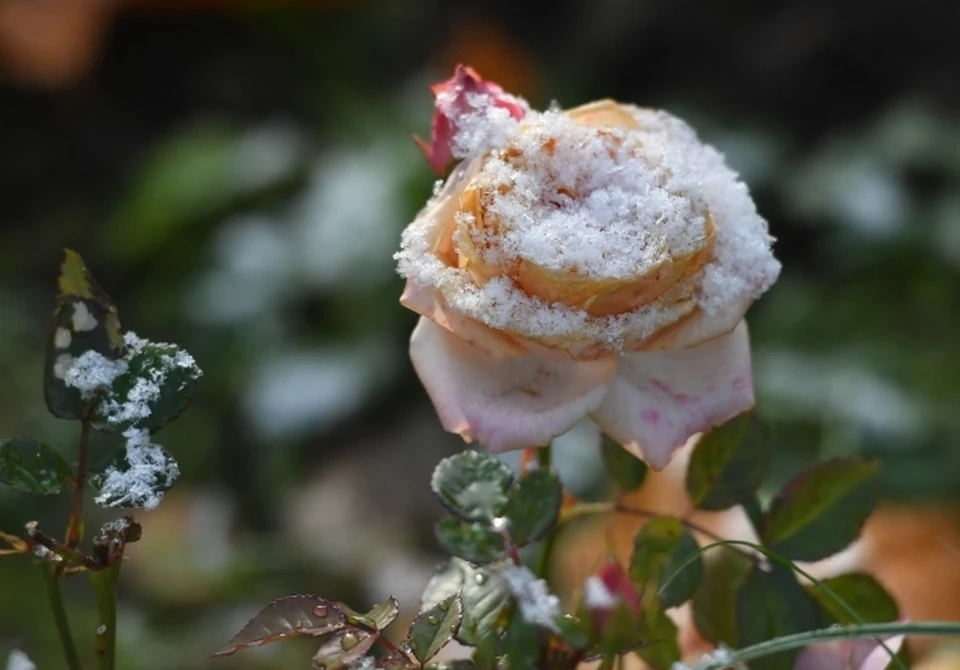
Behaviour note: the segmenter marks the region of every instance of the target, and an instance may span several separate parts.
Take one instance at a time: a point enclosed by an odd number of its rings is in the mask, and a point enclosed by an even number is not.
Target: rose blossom
[[[432,144],[420,143],[436,167],[450,154],[462,162],[404,232],[398,257],[398,272],[408,280],[400,303],[422,315],[411,339],[411,359],[446,429],[496,451],[541,446],[587,417],[632,452],[660,470],[686,439],[751,407],[754,402],[747,330],[743,318],[747,309],[778,277],[780,266],[770,251],[772,240],[747,191],[717,151],[701,143],[689,127],[668,113],[602,100],[569,110],[534,111],[523,101],[461,66],[451,80],[436,86]]]

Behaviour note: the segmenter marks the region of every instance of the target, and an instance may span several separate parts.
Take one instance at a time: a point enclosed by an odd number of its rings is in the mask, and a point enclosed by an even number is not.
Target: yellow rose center
[[[480,167],[460,192],[456,212],[433,250],[449,265],[466,269],[478,285],[503,276],[530,296],[580,309],[595,317],[628,313],[664,297],[671,303],[689,300],[696,283],[681,281],[694,275],[712,256],[716,229],[710,214],[698,195],[696,180],[684,174],[677,160],[653,133],[644,133],[633,115],[612,103],[602,102],[564,114],[549,114],[523,126],[504,146],[480,158]]]

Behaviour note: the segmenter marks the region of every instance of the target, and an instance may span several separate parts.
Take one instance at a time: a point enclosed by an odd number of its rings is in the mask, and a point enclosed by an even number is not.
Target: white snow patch
[[[558,597],[550,593],[546,581],[537,578],[526,566],[507,565],[501,573],[516,601],[522,615],[526,621],[539,625],[555,632],[559,632],[555,620],[560,614],[560,602]]]
[[[160,358],[161,366],[148,368],[149,377],[139,376],[124,398],[110,394],[105,397],[100,407],[100,411],[111,424],[118,425],[130,422],[135,423],[142,421],[151,415],[152,407],[159,399],[164,385],[170,373],[178,368],[191,370],[195,379],[202,374],[192,356],[187,352],[172,345],[154,343],[139,337],[132,331],[126,333],[124,337],[126,347],[124,359],[118,362],[128,366],[131,359],[141,353],[145,347],[150,346],[162,351]]]
[[[703,670],[707,668],[714,668],[720,666],[729,666],[733,664],[733,658],[731,650],[726,647],[721,645],[715,650],[703,655],[695,665],[691,666],[681,662],[676,662],[671,666],[671,670]]]
[[[594,575],[586,579],[584,585],[584,603],[587,608],[592,610],[595,609],[605,610],[615,608],[618,602],[618,598],[612,593],[598,576]]]
[[[6,666],[6,670],[37,670],[37,667],[23,651],[18,650],[14,650],[9,655]]]
[[[85,303],[77,301],[74,304],[72,319],[72,324],[75,331],[90,331],[94,329],[99,325],[97,320],[91,313]]]
[[[89,395],[95,391],[111,385],[115,379],[127,371],[128,363],[125,359],[112,360],[100,353],[89,349],[70,363],[64,374],[64,381],[67,386],[76,388],[85,395]],[[58,358],[57,364],[60,365],[60,359],[67,354]]]
[[[54,347],[60,349],[65,349],[69,347],[72,341],[72,335],[68,328],[59,327],[56,331],[54,337]]]
[[[162,485],[169,486],[180,474],[178,464],[158,445],[151,443],[149,431],[141,429],[131,428],[124,432],[123,436],[126,440],[126,458],[128,465],[127,469],[121,470],[113,466],[107,469],[100,483],[100,491],[95,499],[97,503],[110,507],[123,506],[131,506],[151,510],[157,508],[163,497],[163,491],[158,490]]]

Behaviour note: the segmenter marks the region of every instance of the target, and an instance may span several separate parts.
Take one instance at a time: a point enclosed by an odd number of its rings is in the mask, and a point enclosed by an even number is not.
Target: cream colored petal
[[[504,358],[527,355],[528,351],[510,335],[494,330],[475,320],[459,315],[447,308],[441,294],[431,287],[418,284],[409,279],[400,300],[402,305],[428,319],[477,348],[496,358]]]
[[[496,452],[544,445],[554,438],[568,431],[602,402],[607,384],[616,372],[617,362],[612,358],[591,362],[558,361],[530,355],[505,359],[492,357],[429,320],[422,317],[413,333],[410,348],[413,365],[432,400],[445,430],[459,434],[468,442],[475,441]]]
[[[694,434],[709,429],[754,405],[748,332],[744,321],[733,332],[695,347],[678,350],[641,352],[622,356],[618,371],[602,404],[590,417],[601,429],[656,470],[662,470],[670,461],[674,453]]]

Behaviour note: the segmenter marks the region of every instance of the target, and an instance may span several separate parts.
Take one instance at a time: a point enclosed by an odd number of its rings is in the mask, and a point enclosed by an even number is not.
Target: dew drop
[[[340,642],[341,648],[345,651],[355,648],[360,642],[359,636],[356,633],[348,632],[341,636]]]
[[[328,611],[327,606],[323,605],[319,605],[314,607],[312,612],[316,616],[321,618],[326,616]]]
[[[483,573],[477,573],[474,577],[476,583],[480,585],[482,585],[486,582],[487,578],[485,574]]]
[[[440,622],[439,621],[438,617],[434,615],[429,615],[427,618],[427,622],[431,625],[436,625]]]
[[[445,612],[449,609],[449,605],[444,601],[440,601],[442,602],[437,603],[436,608],[440,610]]]

